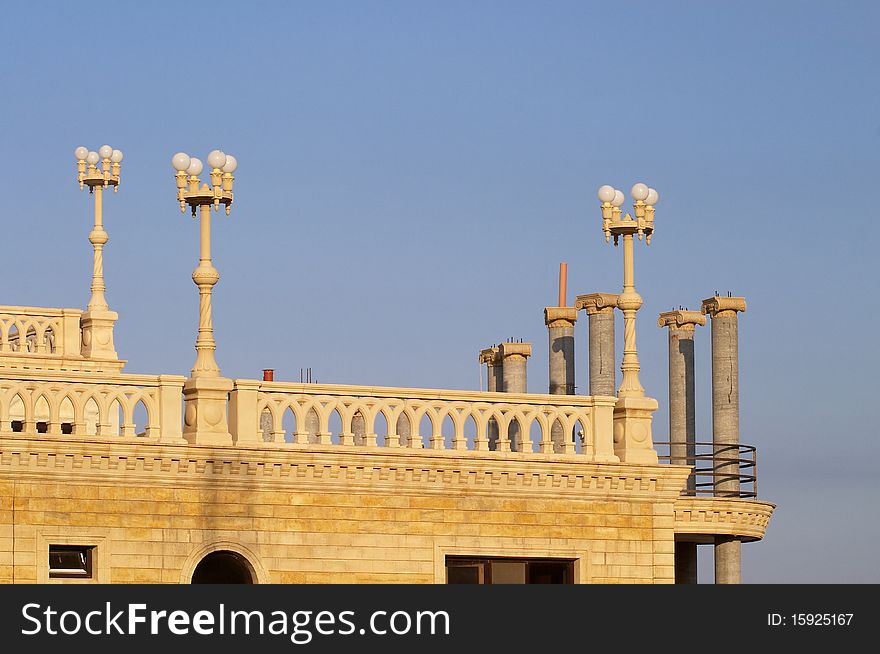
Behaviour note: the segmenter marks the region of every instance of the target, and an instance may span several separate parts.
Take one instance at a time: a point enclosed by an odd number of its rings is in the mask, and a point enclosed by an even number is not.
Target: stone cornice
[[[675,534],[678,539],[709,543],[711,535],[727,535],[736,536],[743,541],[755,541],[763,538],[775,505],[766,501],[735,498],[703,497],[681,497],[675,503]]]
[[[267,447],[216,447],[193,445],[139,445],[97,440],[72,442],[5,437],[0,438],[0,479],[71,483],[171,484],[196,488],[247,488],[339,492],[447,493],[456,492],[502,496],[556,497],[565,496],[582,499],[636,499],[674,501],[684,484],[690,469],[684,466],[595,463],[579,460],[577,455],[536,455],[521,453],[433,451],[351,446],[290,445],[282,451]]]
[[[694,331],[696,325],[704,326],[706,323],[706,319],[702,313],[697,311],[683,310],[674,310],[659,314],[658,321],[658,326],[681,330]]]
[[[618,294],[604,293],[593,293],[589,294],[583,294],[576,297],[575,310],[585,310],[589,316],[600,313],[612,313],[617,306]]]
[[[573,327],[577,319],[577,310],[573,307],[546,307],[544,310],[545,325],[551,328],[558,327]]]
[[[715,296],[702,301],[701,312],[712,316],[723,315],[730,313],[733,314],[746,311],[746,302],[744,297],[727,297]]]

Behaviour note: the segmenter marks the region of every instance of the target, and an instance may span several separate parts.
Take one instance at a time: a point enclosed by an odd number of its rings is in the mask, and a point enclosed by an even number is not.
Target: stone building
[[[205,581],[268,583],[447,583],[668,583],[696,580],[696,543],[714,543],[723,566],[718,581],[738,582],[739,544],[762,538],[774,506],[744,490],[740,455],[714,466],[710,485],[700,483],[700,456],[688,442],[694,432],[678,428],[670,437],[677,449],[661,459],[652,435],[652,401],[623,405],[614,392],[614,295],[596,293],[579,297],[576,307],[550,307],[544,312],[552,349],[549,393],[526,393],[525,377],[530,344],[509,342],[480,352],[488,374],[488,391],[359,386],[213,377],[196,385],[182,376],[125,373],[113,345],[114,313],[0,305],[0,583],[185,583]],[[591,396],[574,394],[576,308],[590,314],[589,363]],[[704,308],[715,320],[726,319],[716,345],[728,368],[735,363],[727,298],[713,298]],[[737,407],[719,407],[723,443],[738,449]],[[670,321],[678,328],[696,321],[686,315]],[[687,392],[671,399],[685,403]],[[728,475],[717,480],[719,465]]]

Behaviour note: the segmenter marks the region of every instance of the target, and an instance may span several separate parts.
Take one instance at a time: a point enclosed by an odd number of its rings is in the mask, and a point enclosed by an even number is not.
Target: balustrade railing
[[[238,444],[256,443],[338,445],[463,451],[461,450],[563,454],[575,454],[594,461],[617,461],[613,444],[613,420],[614,398],[565,395],[520,394],[424,389],[369,387],[237,380],[230,396],[229,419],[233,440]],[[553,423],[562,427],[557,433],[571,435],[553,442]]]
[[[181,397],[184,380],[182,376],[154,376],[121,374],[112,377],[39,371],[14,370],[0,374],[0,432],[46,433],[49,437],[66,435],[152,439],[165,442],[181,442]],[[142,431],[136,431],[135,415],[140,404],[144,422]]]
[[[576,456],[590,462],[617,462],[613,440],[615,398],[568,395],[519,394],[453,390],[268,382],[235,379],[228,401],[228,423],[233,445],[266,447],[313,446],[370,447],[487,452],[491,451]],[[80,370],[56,370],[0,365],[0,433],[46,434],[52,436],[89,436],[173,443],[183,443],[181,414],[184,376],[152,376]],[[42,337],[54,323],[42,325]],[[5,344],[10,344],[7,328]]]
[[[0,354],[23,356],[79,357],[81,349],[80,319],[83,311],[72,309],[62,309],[4,306],[0,306]]]

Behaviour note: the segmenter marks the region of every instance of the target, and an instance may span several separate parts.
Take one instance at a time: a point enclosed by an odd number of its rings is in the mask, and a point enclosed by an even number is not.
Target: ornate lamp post
[[[621,367],[623,378],[618,393],[620,397],[644,397],[644,390],[640,384],[638,375],[640,370],[636,345],[636,314],[642,303],[642,298],[636,291],[634,285],[634,260],[633,235],[638,234],[639,241],[646,236],[646,243],[650,244],[652,234],[654,230],[654,205],[658,200],[658,193],[641,182],[632,187],[631,193],[634,201],[635,220],[628,214],[621,217],[622,212],[620,208],[624,201],[623,193],[606,184],[599,188],[598,195],[602,208],[603,228],[607,243],[613,234],[615,247],[621,235],[624,240],[624,283],[623,292],[618,296],[617,305],[624,314],[624,354]]]
[[[636,347],[636,314],[642,303],[642,298],[634,288],[634,265],[633,236],[637,234],[640,241],[643,237],[649,245],[654,229],[654,206],[658,200],[658,193],[641,182],[631,188],[635,218],[628,214],[622,215],[621,207],[625,199],[623,192],[608,185],[601,186],[598,191],[602,214],[602,227],[607,243],[613,235],[615,247],[622,235],[624,244],[624,289],[617,299],[617,307],[622,311],[624,318],[624,352],[621,366],[622,380],[618,393],[619,400],[615,409],[615,449],[623,461],[656,463],[657,457],[651,442],[651,415],[658,405],[655,399],[646,397],[639,380],[640,367]]]
[[[94,200],[94,224],[88,238],[93,247],[93,270],[90,299],[86,311],[82,317],[82,355],[88,358],[117,360],[113,338],[113,327],[119,315],[110,311],[105,296],[106,287],[103,272],[103,249],[109,239],[103,225],[103,190],[111,186],[116,193],[120,180],[120,165],[123,158],[123,152],[103,144],[96,153],[83,146],[74,149],[77,162],[78,180],[81,190],[87,185]]]
[[[219,280],[220,276],[213,264],[211,256],[211,209],[217,210],[222,203],[228,216],[233,199],[233,173],[237,166],[236,158],[214,149],[207,157],[210,168],[211,187],[198,178],[204,168],[201,161],[182,152],[174,155],[172,165],[177,172],[176,179],[181,213],[189,206],[193,217],[200,219],[200,251],[199,264],[191,276],[199,290],[200,304],[198,336],[196,342],[197,358],[191,373],[193,377],[219,377],[220,373],[214,354],[216,348],[212,323],[212,288]]]
[[[207,156],[211,185],[202,182],[199,177],[203,169],[202,161],[181,151],[172,157],[172,165],[176,172],[177,196],[182,213],[189,206],[193,217],[200,220],[200,250],[199,263],[191,276],[199,291],[200,302],[198,334],[196,342],[197,357],[189,379],[184,387],[185,404],[184,437],[191,442],[228,442],[230,438],[227,425],[225,404],[226,394],[232,387],[231,381],[222,378],[215,357],[216,346],[212,322],[212,290],[220,276],[211,259],[211,209],[218,210],[222,204],[228,216],[233,199],[233,173],[237,167],[236,158],[219,150],[214,150]]]

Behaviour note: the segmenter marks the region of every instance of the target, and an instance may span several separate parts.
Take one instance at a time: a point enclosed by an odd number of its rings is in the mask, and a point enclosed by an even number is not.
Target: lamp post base
[[[82,340],[82,346],[81,353],[83,357],[90,359],[118,360],[118,355],[115,349],[113,333],[114,325],[118,318],[118,313],[107,310],[89,310],[82,314],[81,318]]]
[[[228,396],[233,387],[232,379],[219,377],[197,377],[187,379],[183,386],[184,404],[184,420],[183,437],[189,444],[232,445],[232,437],[229,431],[227,415],[227,406]]]
[[[652,437],[652,413],[658,409],[658,403],[655,399],[647,397],[628,397],[619,397],[614,409],[614,425],[613,429],[614,451],[622,463],[653,464],[658,464],[658,456],[653,446]]]

